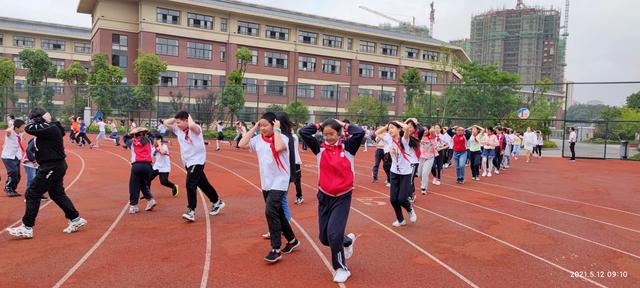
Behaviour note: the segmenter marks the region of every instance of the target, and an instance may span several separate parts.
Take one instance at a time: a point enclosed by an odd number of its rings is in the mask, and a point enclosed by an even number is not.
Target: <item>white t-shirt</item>
[[[533,132],[525,132],[524,135],[524,144],[529,146],[533,146],[537,145],[537,137],[535,133]]]
[[[453,139],[449,134],[445,132],[446,133],[441,134],[440,138],[444,141],[448,143],[449,147],[449,149],[453,149]]]
[[[166,144],[162,144],[158,150],[154,146],[152,149],[152,153],[155,153],[155,161],[153,166],[153,170],[157,170],[162,173],[169,173],[171,169],[171,166],[168,147],[167,148]]]
[[[569,142],[577,142],[577,135],[575,131],[571,131],[569,135]]]
[[[295,160],[295,164],[299,164],[297,165],[303,164],[301,163],[301,159],[300,157],[298,148],[299,142],[298,136],[294,134],[293,133],[294,143],[294,148]]]
[[[18,137],[22,143],[24,139],[22,132],[21,134],[17,134],[14,130],[9,130],[11,131],[6,132],[5,140],[3,145],[2,154],[3,159],[23,159],[23,151],[19,144]]]
[[[389,150],[395,148],[395,153],[391,153],[392,163],[391,168],[391,172],[400,175],[407,175],[412,174],[413,171],[410,160],[411,158],[409,153],[414,149],[409,147],[409,141],[402,136],[400,142],[405,153],[404,157],[397,144],[395,144],[392,138],[389,133],[385,133],[382,139],[389,148]],[[415,158],[415,151],[414,156]]]
[[[219,124],[216,124],[216,128],[217,132],[223,132],[223,126]]]
[[[99,128],[99,132],[100,132],[104,133],[106,130],[105,128],[106,124],[102,121],[98,122],[97,121],[97,125]]]
[[[167,130],[165,125],[161,123],[161,124],[158,125],[158,132],[162,134],[166,133],[166,129]]]
[[[280,161],[285,168],[279,167],[274,157],[269,143],[263,140],[261,136],[255,136],[250,140],[249,145],[250,151],[256,153],[258,157],[261,183],[261,189],[267,191],[272,190],[287,191],[289,187],[290,176],[289,163],[288,138],[281,134],[281,138],[285,145],[285,150],[281,151],[278,155]]]
[[[542,135],[543,134],[539,134],[539,137],[537,134],[537,145],[541,145],[540,146],[544,145],[544,139]]]
[[[203,135],[204,133],[196,134],[189,130],[188,131],[189,140],[187,140],[185,136],[185,132],[178,128],[178,126],[174,124],[172,128],[174,133],[177,137],[180,146],[181,158],[183,163],[186,167],[190,167],[194,165],[203,165],[206,161],[206,153]]]

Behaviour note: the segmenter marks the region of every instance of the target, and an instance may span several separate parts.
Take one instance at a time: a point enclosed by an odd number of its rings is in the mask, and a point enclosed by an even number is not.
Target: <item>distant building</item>
[[[469,38],[463,38],[465,39],[453,40],[449,42],[449,43],[458,47],[462,48],[463,51],[469,55],[471,54],[471,42]]]

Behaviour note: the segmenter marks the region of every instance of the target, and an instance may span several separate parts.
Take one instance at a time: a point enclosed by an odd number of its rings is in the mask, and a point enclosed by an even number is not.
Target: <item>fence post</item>
[[[336,84],[336,111],[335,109],[336,115],[336,119],[339,119],[339,94],[340,96],[339,89],[339,84]]]
[[[608,125],[609,127],[609,122],[610,121],[606,120],[605,125],[605,135],[604,158],[606,161],[607,157],[607,148],[608,136],[609,130]]]
[[[565,154],[565,141],[567,126],[566,128],[567,116],[567,107],[568,99],[567,101],[568,95],[568,90],[569,84],[565,82],[565,97],[564,106],[563,121],[562,130],[563,128],[562,137],[562,146],[561,157],[563,158],[565,157],[564,152]]]

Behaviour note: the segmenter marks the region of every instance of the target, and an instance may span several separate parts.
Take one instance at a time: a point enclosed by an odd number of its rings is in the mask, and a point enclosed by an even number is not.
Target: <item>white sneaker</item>
[[[135,214],[139,212],[139,207],[136,205],[131,205],[129,208],[129,214]]]
[[[220,200],[217,201],[217,202],[212,205],[212,208],[210,213],[209,214],[213,216],[218,215],[221,211],[226,205],[225,203]]]
[[[415,212],[415,209],[411,209],[413,210],[409,213],[409,218],[410,222],[415,223],[417,220],[417,216]]]
[[[69,221],[69,225],[62,231],[65,233],[73,233],[78,231],[79,229],[87,224],[87,221],[84,219],[80,217],[76,218],[76,219]]]
[[[422,196],[423,195],[427,195],[427,190],[425,189],[421,189]]]
[[[31,239],[33,236],[33,229],[24,225],[24,224],[19,225],[21,226],[11,228],[7,228],[6,230],[13,238],[20,239]]]
[[[392,185],[390,183],[386,183],[385,185],[386,187],[390,187]]]
[[[333,281],[337,283],[344,283],[350,277],[351,273],[347,270],[340,268],[336,270]]]
[[[350,233],[346,236],[352,240],[352,244],[350,246],[346,247],[344,247],[345,258],[348,259],[350,259],[353,255],[354,247],[356,239],[356,238],[355,234],[351,233]]]
[[[153,209],[157,204],[157,203],[155,199],[152,199],[147,202],[147,207],[146,205],[145,211],[149,211],[153,210]]]
[[[182,218],[188,220],[190,222],[194,222],[195,220],[195,211],[191,209],[188,209],[183,215],[182,213]]]
[[[436,180],[436,182],[434,183],[436,186],[440,186],[441,185],[441,181],[440,180]]]
[[[487,172],[485,171],[484,172],[483,170],[482,177],[486,177],[487,176]]]
[[[270,236],[270,232],[268,232],[266,233],[261,235],[262,238],[264,239],[268,239],[272,238]]]
[[[406,220],[404,220],[401,222],[400,222],[396,220],[396,221],[391,224],[393,225],[391,226],[398,227],[406,225]]]
[[[436,179],[435,177],[432,181],[432,185],[433,183],[435,185],[437,180]]]
[[[487,175],[487,177],[492,177],[492,175],[490,171]]]
[[[499,175],[500,174],[499,170],[496,170],[494,171],[496,175]]]

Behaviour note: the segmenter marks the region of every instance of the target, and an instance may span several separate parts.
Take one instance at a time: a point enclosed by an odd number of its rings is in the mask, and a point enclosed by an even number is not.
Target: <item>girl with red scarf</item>
[[[353,254],[353,249],[356,237],[352,232],[345,236],[345,230],[350,209],[355,177],[355,156],[365,135],[364,130],[356,125],[349,124],[333,119],[329,119],[320,124],[310,124],[300,129],[300,134],[303,140],[317,157],[319,170],[317,195],[319,216],[320,240],[325,246],[331,247],[332,261],[333,267],[336,271],[333,282],[344,283],[351,275],[346,262]],[[324,143],[320,144],[313,135],[319,130],[323,132]],[[343,138],[347,132],[349,137]]]
[[[267,112],[262,117],[242,138],[238,144],[240,148],[248,148],[257,154],[261,181],[261,187],[265,201],[265,213],[267,220],[271,242],[271,248],[264,260],[271,263],[279,261],[282,257],[282,253],[288,254],[300,246],[300,242],[296,238],[284,211],[282,199],[288,190],[291,172],[288,145],[289,139],[281,133],[280,124],[273,112]],[[287,241],[285,246],[281,251],[281,237],[283,233]],[[261,134],[254,136],[258,128]]]
[[[432,184],[437,186],[441,185],[441,178],[443,167],[443,163],[445,162],[447,151],[450,147],[448,142],[442,137],[442,130],[440,125],[434,125],[434,129],[436,133],[435,139],[436,149],[438,153],[435,157],[431,172],[434,177]]]
[[[411,165],[413,170],[411,180],[411,186],[410,201],[413,202],[415,201],[415,178],[418,177],[418,172],[420,152],[419,142],[424,134],[425,130],[423,126],[421,126],[416,118],[409,118],[404,122],[407,126],[407,132],[410,136],[409,140],[411,146],[414,153],[409,153]]]
[[[428,190],[429,174],[431,170],[433,164],[436,157],[439,153],[436,149],[436,131],[434,128],[430,128],[428,132],[422,138],[420,144],[420,155],[419,174],[421,178],[421,191],[422,195],[426,195]]]
[[[139,127],[131,130],[125,142],[126,144],[125,148],[131,149],[132,162],[129,186],[130,200],[129,214],[134,214],[139,212],[138,204],[140,193],[147,199],[146,211],[151,211],[157,204],[150,191],[150,178],[153,171],[152,167],[151,142],[147,136],[148,129]]]

